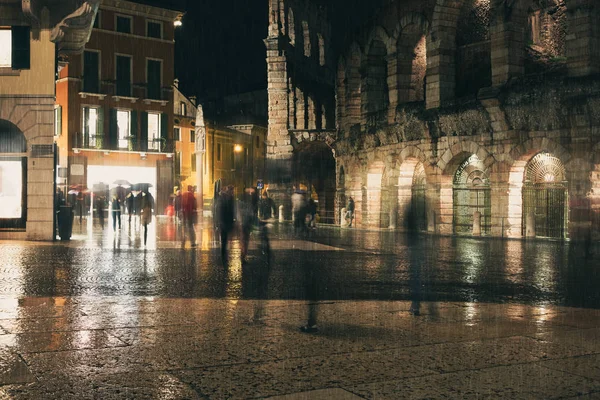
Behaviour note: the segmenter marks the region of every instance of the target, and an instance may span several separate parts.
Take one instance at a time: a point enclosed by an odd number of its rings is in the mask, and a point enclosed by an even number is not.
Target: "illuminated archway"
[[[523,184],[522,197],[523,210],[522,223],[522,235],[527,236],[562,238],[566,237],[568,208],[567,184],[565,168],[560,159],[548,152],[543,151],[537,154],[526,164]]]
[[[23,229],[26,227],[27,210],[27,143],[24,135],[17,126],[10,122],[5,120],[0,120],[0,164],[0,228]]]
[[[383,161],[375,161],[368,166],[366,177],[366,182],[364,183],[362,197],[362,203],[363,225],[370,227],[380,227],[381,219],[381,210],[382,182],[385,166]]]
[[[454,175],[453,182],[453,227],[454,233],[461,234],[471,233],[473,228],[474,216],[477,211],[481,214],[481,233],[486,234],[490,233],[491,227],[491,193],[488,175],[484,163],[475,155],[471,155],[460,164]]]

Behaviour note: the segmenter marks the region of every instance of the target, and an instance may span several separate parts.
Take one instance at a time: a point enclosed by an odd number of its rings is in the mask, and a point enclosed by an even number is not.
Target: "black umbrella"
[[[132,190],[141,191],[146,191],[151,187],[153,187],[153,185],[149,183],[136,183],[130,186]]]
[[[114,180],[113,184],[121,187],[128,188],[132,186],[130,182],[126,180],[123,179],[119,179],[115,181]]]

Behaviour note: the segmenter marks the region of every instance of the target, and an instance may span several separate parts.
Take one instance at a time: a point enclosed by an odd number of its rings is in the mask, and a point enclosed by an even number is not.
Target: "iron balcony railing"
[[[147,152],[172,153],[175,149],[175,141],[171,139],[161,138],[145,140],[138,139],[137,137],[130,136],[117,139],[112,143],[103,136],[99,135],[85,135],[80,132],[73,134],[72,144],[73,148],[85,149],[110,150],[116,151]]]

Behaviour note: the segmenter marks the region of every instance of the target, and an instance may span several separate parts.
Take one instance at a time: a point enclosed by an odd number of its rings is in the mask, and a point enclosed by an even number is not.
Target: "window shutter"
[[[83,125],[82,129],[83,143],[83,147],[88,147],[89,145],[90,138],[89,137],[89,126],[88,128],[89,120],[89,108],[85,107],[83,109]]]
[[[117,114],[117,110],[115,109],[111,109],[110,112],[110,119],[109,138],[110,148],[115,150],[118,146],[118,131]]]
[[[141,131],[140,140],[141,146],[140,150],[143,151],[147,151],[148,147],[148,113],[146,112],[142,112],[141,115]]]
[[[17,70],[23,70],[30,69],[30,26],[13,26],[11,30],[12,40],[12,69]]]
[[[104,137],[104,108],[100,106],[97,110],[97,116],[98,114],[97,123],[97,128],[96,126],[97,131],[97,135],[100,139]]]
[[[139,145],[137,144],[138,132],[138,113],[136,110],[132,110],[130,116],[130,137],[131,135],[130,141],[129,150],[132,151],[139,149]]]
[[[60,105],[56,107],[56,112],[55,110],[56,116],[56,120],[55,122],[56,126],[55,128],[56,136],[60,136],[62,132],[62,105],[61,107]]]

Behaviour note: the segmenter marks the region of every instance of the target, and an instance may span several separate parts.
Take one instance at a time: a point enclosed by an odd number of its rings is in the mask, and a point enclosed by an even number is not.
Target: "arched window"
[[[311,56],[311,48],[310,33],[307,21],[302,21],[303,34],[304,48],[304,54],[307,58]]]
[[[293,11],[290,7],[288,10],[287,25],[288,26],[287,31],[290,42],[291,45],[295,45],[296,40],[294,15]]]
[[[387,110],[389,103],[389,95],[387,81],[388,75],[387,60],[386,62],[387,50],[383,41],[375,39],[370,44],[367,56],[367,63],[366,74],[363,79],[364,85],[363,111],[365,111],[367,127],[374,127],[387,122]]]
[[[25,228],[26,221],[27,201],[27,159],[26,155],[27,149],[27,143],[24,135],[17,126],[6,120],[0,120],[0,153],[10,154],[11,156],[0,160],[0,228],[16,228],[20,229]]]
[[[319,32],[318,36],[319,62],[321,66],[324,66],[326,61],[325,60],[325,42],[323,37]]]

